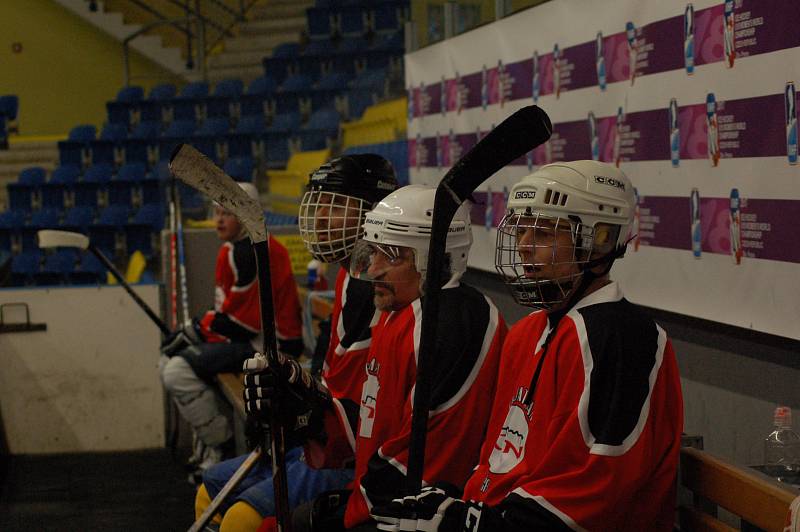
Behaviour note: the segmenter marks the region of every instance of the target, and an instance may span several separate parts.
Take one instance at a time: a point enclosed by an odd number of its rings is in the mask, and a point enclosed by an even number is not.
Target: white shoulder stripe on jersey
[[[351,449],[355,455],[356,450],[355,447],[355,440],[353,432],[343,406],[339,400],[333,397],[332,401],[341,424],[344,428],[344,431]]]
[[[525,498],[533,500],[548,511],[557,517],[569,528],[576,531],[585,532],[585,529],[581,527],[571,518],[566,514],[561,511],[543,497],[538,495],[532,495],[522,488],[517,488],[511,492]]]
[[[583,438],[591,454],[607,456],[620,456],[626,453],[638,440],[648,419],[651,396],[659,370],[662,364],[667,338],[665,331],[657,325],[658,338],[654,365],[648,377],[648,392],[640,410],[637,423],[620,445],[610,445],[596,443],[596,437],[591,432],[588,417],[588,411],[591,392],[591,375],[593,368],[593,358],[583,317],[580,313],[570,311],[569,316],[574,322],[580,345],[584,369],[584,387],[578,405],[578,420]]]
[[[469,390],[480,372],[487,356],[489,350],[494,340],[498,325],[499,319],[499,314],[497,308],[489,298],[485,296],[484,297],[489,307],[489,320],[480,352],[469,374],[459,390],[454,396],[434,410],[431,411],[431,415],[435,415],[445,411],[457,404]]]
[[[344,309],[347,302],[347,290],[349,283],[351,277],[350,277],[349,273],[346,273],[343,281],[341,293],[341,304],[339,310],[339,314],[337,318],[337,335],[340,340],[345,337],[345,331],[342,317],[344,313]],[[339,353],[339,345],[336,349],[336,354],[344,354],[343,352]]]

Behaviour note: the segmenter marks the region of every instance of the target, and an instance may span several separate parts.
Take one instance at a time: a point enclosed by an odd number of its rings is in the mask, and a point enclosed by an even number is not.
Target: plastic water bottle
[[[307,266],[307,288],[314,290],[317,283],[317,280],[319,276],[319,272],[321,264],[318,260],[312,259]]]
[[[800,435],[792,430],[791,411],[790,407],[780,406],[775,409],[774,416],[774,430],[768,435],[764,441],[766,472],[779,480],[787,480],[800,474]]]

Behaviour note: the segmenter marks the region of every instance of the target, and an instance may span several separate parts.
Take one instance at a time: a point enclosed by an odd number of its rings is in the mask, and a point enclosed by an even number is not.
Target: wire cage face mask
[[[365,200],[339,193],[316,190],[306,192],[301,200],[298,223],[300,235],[306,247],[313,257],[325,263],[335,263],[347,258],[363,232],[361,226],[365,214],[370,207]]]
[[[542,309],[551,309],[564,302],[582,274],[584,265],[589,261],[594,242],[594,232],[593,228],[567,218],[547,216],[527,209],[522,213],[509,212],[502,220],[498,228],[495,262],[496,269],[510,289],[515,301],[520,305]]]

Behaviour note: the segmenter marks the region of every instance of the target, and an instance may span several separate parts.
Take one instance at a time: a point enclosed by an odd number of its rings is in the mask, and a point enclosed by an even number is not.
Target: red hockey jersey
[[[373,329],[367,364],[362,369],[360,405],[343,397],[334,399],[335,408],[326,414],[325,425],[328,436],[324,467],[334,467],[341,464],[355,435],[355,486],[346,508],[345,527],[351,527],[369,518],[369,509],[374,505],[386,504],[400,495],[405,482],[410,434],[413,392],[420,336],[422,309],[419,299],[401,311],[381,314],[379,322]],[[490,301],[474,289],[462,285],[442,291],[440,324],[433,373],[432,406],[425,457],[424,479],[426,483],[445,481],[462,487],[477,462],[490,407],[487,398],[493,395],[499,361],[499,356],[506,329],[503,319]]]
[[[582,299],[559,323],[543,358],[538,378],[533,378],[543,356],[542,346],[549,333],[548,315],[544,312],[533,313],[515,325],[508,335],[503,350],[499,380],[487,436],[481,454],[480,464],[467,484],[463,498],[481,501],[500,510],[510,529],[568,528],[575,530],[673,530],[677,466],[683,421],[681,388],[674,352],[664,331],[634,305],[625,300],[614,282]]]
[[[360,397],[365,363],[371,341],[371,327],[377,323],[381,313],[374,308],[372,283],[352,278],[345,267],[341,267],[336,280],[334,305],[331,317],[331,337],[323,368],[323,382],[334,397],[347,398],[356,403]]]
[[[221,246],[217,257],[215,277],[215,309],[207,311],[200,322],[202,332],[207,342],[250,342],[256,350],[262,349],[262,342],[258,284],[255,257],[250,239],[246,238],[233,242],[226,242]],[[280,351],[296,356],[302,353],[302,320],[297,288],[286,248],[270,236],[269,241],[269,255],[276,330]]]

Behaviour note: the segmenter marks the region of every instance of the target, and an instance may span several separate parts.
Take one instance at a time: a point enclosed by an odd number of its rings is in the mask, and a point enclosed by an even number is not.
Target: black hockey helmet
[[[310,175],[308,190],[313,191],[335,192],[364,200],[372,206],[398,187],[396,175],[392,164],[382,156],[375,154],[353,154],[335,158],[323,164]]]

